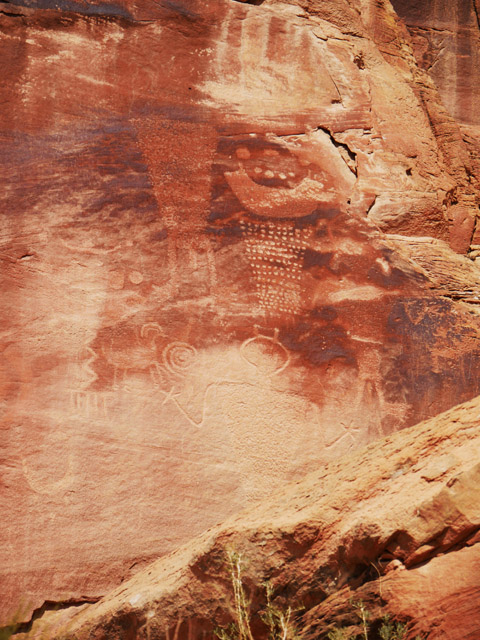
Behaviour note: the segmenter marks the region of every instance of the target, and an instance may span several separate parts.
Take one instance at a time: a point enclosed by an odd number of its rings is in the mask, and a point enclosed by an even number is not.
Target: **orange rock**
[[[6,516],[0,537],[0,603],[5,621],[24,603],[27,616],[46,601],[94,600],[153,558],[166,553],[285,482],[480,393],[477,266],[448,248],[465,253],[476,236],[473,132],[465,145],[459,127],[442,105],[434,85],[413,57],[409,34],[388,3],[339,0],[296,2],[209,0],[118,2],[22,0],[23,6],[1,3],[0,174],[2,182],[0,348],[0,421],[4,470],[0,498]]]
[[[214,625],[226,625],[231,617],[231,588],[225,563],[227,550],[236,550],[245,559],[243,580],[252,600],[251,617],[259,638],[265,637],[257,615],[266,604],[262,582],[271,581],[277,606],[304,606],[297,616],[297,627],[304,638],[324,638],[332,627],[354,626],[359,621],[351,602],[363,602],[370,614],[370,624],[377,630],[385,614],[407,624],[412,638],[417,634],[430,640],[475,638],[480,628],[480,570],[478,489],[480,437],[478,429],[480,401],[479,397],[428,421],[387,437],[352,455],[330,463],[296,483],[277,490],[276,495],[241,512],[138,573],[95,604],[77,610],[66,605],[66,610],[44,615],[23,638],[35,639],[42,629],[55,639],[67,629],[71,638],[121,639],[128,628],[133,637],[169,638],[176,631],[178,637],[200,638],[212,633]]]

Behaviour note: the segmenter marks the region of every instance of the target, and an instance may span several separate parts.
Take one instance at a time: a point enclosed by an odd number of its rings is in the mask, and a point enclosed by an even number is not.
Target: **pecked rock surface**
[[[0,220],[0,436],[1,456],[0,606],[5,624],[21,609],[25,619],[45,602],[91,602],[147,563],[291,479],[480,393],[480,359],[477,266],[464,255],[474,256],[477,192],[471,177],[478,160],[443,104],[428,73],[416,64],[410,35],[388,2],[338,0],[244,3],[228,0],[109,2],[27,0],[0,4],[0,165],[2,213]]]
[[[252,598],[252,623],[259,639],[266,634],[257,616],[266,603],[261,583],[269,579],[276,595],[274,603],[280,607],[303,607],[297,614],[297,627],[304,639],[324,638],[334,626],[360,630],[351,602],[363,602],[370,613],[373,638],[383,615],[408,623],[410,639],[417,636],[431,640],[476,640],[480,629],[480,501],[478,487],[480,476],[480,398],[476,398],[439,416],[392,435],[307,475],[304,479],[278,490],[274,496],[244,511],[144,569],[95,604],[48,613],[37,611],[32,628],[25,624],[18,640],[37,637],[42,631],[53,639],[148,639],[212,637],[214,625],[226,626],[231,618],[232,605],[231,586],[225,562],[226,550],[234,550],[245,559],[243,581]]]

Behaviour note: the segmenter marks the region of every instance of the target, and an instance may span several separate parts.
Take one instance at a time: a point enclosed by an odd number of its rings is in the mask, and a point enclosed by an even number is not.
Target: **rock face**
[[[393,7],[405,21],[411,37],[410,41],[416,60],[434,82],[448,113],[459,122],[464,140],[470,156],[469,179],[478,192],[480,144],[480,118],[476,107],[480,93],[480,74],[479,70],[480,40],[479,1],[474,0],[447,2],[443,0],[429,0],[420,3],[409,0],[393,0]],[[460,233],[457,246],[461,249],[472,229],[464,214],[459,214],[460,226],[464,226],[465,237]],[[473,237],[470,235],[472,258],[477,258],[480,242],[480,228],[476,228]],[[444,133],[451,129],[447,118],[442,126]]]
[[[0,120],[2,184],[0,350],[1,501],[5,512],[0,545],[1,602],[6,623],[22,604],[29,612],[47,601],[78,601],[96,598],[154,557],[167,552],[287,480],[480,393],[480,357],[476,266],[466,258],[476,225],[476,187],[470,180],[472,161],[456,123],[444,109],[429,75],[416,64],[407,31],[389,4],[355,0],[242,3],[231,0],[191,0],[127,3],[27,0],[20,5],[0,4],[2,74]]]
[[[351,602],[362,602],[369,611],[372,633],[385,613],[409,624],[408,638],[426,637],[430,640],[461,640],[478,638],[480,626],[480,511],[478,498],[480,439],[479,431],[480,399],[476,399],[411,428],[406,429],[308,475],[305,479],[279,490],[274,498],[255,505],[148,567],[96,604],[44,614],[22,638],[34,638],[46,630],[49,638],[61,638],[67,629],[68,639],[185,638],[211,637],[214,625],[226,626],[232,615],[231,585],[225,562],[227,549],[234,550],[246,559],[243,580],[252,597],[251,617],[258,639],[266,635],[258,614],[266,604],[262,581],[270,580],[278,607],[304,605],[297,617],[297,627],[304,639],[324,638],[335,627],[355,629],[360,624]]]
[[[445,107],[458,120],[469,125],[480,125],[480,117],[477,106],[480,95],[480,54],[479,50],[480,34],[480,3],[476,0],[427,0],[420,3],[413,0],[393,0],[392,3],[398,15],[404,19],[412,38],[415,55],[421,66],[429,72],[439,90]]]

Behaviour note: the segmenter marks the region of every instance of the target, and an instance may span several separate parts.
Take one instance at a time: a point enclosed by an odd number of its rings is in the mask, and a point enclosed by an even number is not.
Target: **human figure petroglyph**
[[[409,411],[409,407],[404,398],[400,398],[398,402],[392,402],[387,400],[384,389],[384,379],[381,368],[385,355],[381,343],[377,343],[373,341],[360,340],[358,336],[352,336],[353,340],[362,343],[363,349],[358,352],[358,385],[357,406],[366,406],[372,408],[374,404],[378,404],[378,415],[377,436],[380,437],[387,434],[382,431],[381,420],[382,416],[389,416],[401,423],[405,418]]]
[[[312,233],[311,229],[296,229],[290,221],[273,221],[276,212],[269,210],[269,221],[252,221],[248,219],[240,221],[240,226],[245,242],[245,248],[248,260],[254,276],[258,299],[262,307],[268,313],[294,315],[300,311],[302,290],[301,283],[303,256],[308,245],[308,240]]]
[[[156,291],[161,293],[161,299],[173,298],[179,293],[182,281],[187,273],[207,276],[204,280],[208,285],[209,294],[215,297],[217,285],[217,272],[213,248],[208,238],[201,233],[189,235],[180,232],[177,223],[166,223],[167,265],[168,280],[162,286],[154,285]]]
[[[234,199],[225,196],[225,190],[218,188],[216,192],[220,194],[214,202],[214,220],[221,219],[223,212],[231,210],[238,221],[244,244],[246,257],[251,269],[259,303],[267,318],[272,321],[297,317],[308,304],[304,299],[306,294],[304,264],[306,251],[312,246],[319,222],[322,221],[329,239],[333,243],[332,228],[337,217],[346,213],[355,178],[330,138],[324,131],[312,131],[308,133],[308,144],[299,136],[276,137],[273,133],[263,136],[255,134],[232,141],[219,144],[218,167],[222,166],[223,177]]]
[[[166,265],[168,281],[161,286],[156,285],[156,290],[166,298],[175,297],[179,292],[186,273],[190,274],[190,279],[195,275],[208,286],[210,296],[216,296],[217,274],[214,251],[210,239],[204,234],[210,196],[210,183],[207,174],[198,171],[198,166],[207,165],[211,162],[214,146],[214,130],[207,125],[193,124],[153,115],[133,120],[139,145],[146,161],[149,176],[164,226],[167,249],[167,260]],[[197,146],[194,153],[186,153],[184,149],[177,148],[185,136],[202,136],[202,144]]]

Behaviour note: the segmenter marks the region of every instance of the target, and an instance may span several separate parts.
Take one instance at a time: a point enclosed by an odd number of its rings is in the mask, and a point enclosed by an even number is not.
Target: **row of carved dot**
[[[280,235],[298,236],[302,235],[306,237],[311,235],[311,230],[306,230],[278,225],[274,226],[257,223],[247,222],[242,220],[239,225],[248,232],[251,231],[258,231],[263,234],[266,233],[269,235],[282,236]]]
[[[300,299],[301,290],[295,291],[284,291],[277,289],[267,288],[269,289],[257,289],[257,294],[260,300],[267,301],[283,301],[283,303],[288,302],[292,304],[297,304]]]
[[[271,260],[270,258],[266,259],[262,257],[250,257],[249,263],[251,267],[259,269],[270,269],[276,266],[278,267],[281,265],[283,269],[291,270],[295,270],[300,271],[302,263],[297,257],[293,257],[277,256],[275,260]]]
[[[267,245],[253,244],[247,244],[246,249],[247,253],[251,253],[256,254],[255,258],[264,254],[278,254],[289,255],[294,256],[299,254],[299,252],[304,253],[308,247],[304,245],[290,246]]]
[[[286,249],[281,247],[279,248],[269,248],[263,251],[257,248],[247,248],[247,256],[249,260],[260,261],[271,256],[276,256],[280,259],[293,260],[302,259],[307,249],[303,247],[299,247],[295,249],[290,248]]]
[[[292,314],[298,313],[300,307],[297,305],[293,306],[281,304],[260,304],[266,311],[273,312],[278,312],[280,311]]]
[[[301,261],[287,260],[279,256],[276,260],[267,262],[259,259],[255,260],[250,260],[249,263],[252,268],[257,271],[271,272],[274,269],[281,269],[280,273],[300,273],[302,269]]]
[[[309,236],[305,234],[304,235],[291,233],[287,234],[271,233],[254,230],[247,229],[243,231],[248,238],[257,238],[262,240],[271,239],[270,241],[285,242],[297,242],[299,241],[304,242],[308,242]]]
[[[297,255],[271,254],[268,257],[260,255],[248,255],[248,262],[252,267],[261,268],[271,268],[276,265],[283,265],[284,268],[289,269],[301,269],[303,262],[303,255]]]
[[[260,175],[263,173],[265,177],[271,179],[277,177],[282,180],[287,180],[287,175],[282,172],[273,172],[270,168],[264,171],[261,167],[257,166],[253,170],[255,174]],[[295,177],[296,174],[293,172],[288,172],[288,177]]]
[[[262,260],[250,260],[249,263],[252,268],[256,270],[263,270],[265,271],[270,270],[273,268],[280,268],[284,271],[300,273],[302,267],[301,262],[292,258],[288,259],[280,256],[273,262],[266,262]]]
[[[260,301],[260,303],[264,308],[273,309],[291,310],[292,311],[299,308],[299,303],[292,304],[287,301]]]
[[[276,260],[274,264],[267,264],[256,262],[249,262],[250,266],[255,272],[262,273],[270,273],[276,269],[280,274],[284,274],[286,276],[289,274],[300,275],[302,271],[301,265],[299,263],[291,261],[289,262],[282,260]]]
[[[303,254],[301,253],[292,256],[292,255],[270,253],[267,255],[254,255],[250,254],[248,257],[249,263],[252,265],[259,265],[272,266],[268,264],[274,262],[284,264],[285,266],[296,265],[302,265]]]
[[[297,234],[295,236],[293,233],[289,234],[285,234],[263,233],[262,232],[258,233],[257,231],[245,230],[245,234],[247,241],[251,240],[255,240],[263,242],[282,242],[286,243],[299,242],[308,242],[310,236]]]
[[[283,238],[278,238],[269,236],[263,237],[258,237],[257,235],[249,234],[246,238],[247,245],[254,246],[284,246],[288,247],[295,246],[308,246],[308,240],[299,237]]]
[[[273,309],[267,309],[268,311],[283,312],[290,314],[295,314],[299,313],[299,309],[297,308],[289,308],[282,306],[278,305],[280,306],[277,306]]]
[[[283,262],[280,256],[271,258],[263,257],[255,261],[253,260],[249,261],[250,266],[255,267],[261,267],[264,265],[271,268],[275,265],[284,264],[286,268],[293,266],[298,263],[293,261]],[[269,265],[264,263],[272,263]]]
[[[297,251],[300,249],[304,250],[308,248],[308,243],[299,239],[292,240],[292,242],[275,240],[266,240],[262,238],[248,237],[245,240],[245,245],[247,248],[247,252],[249,249],[258,253],[268,249],[277,251],[282,250]]]

